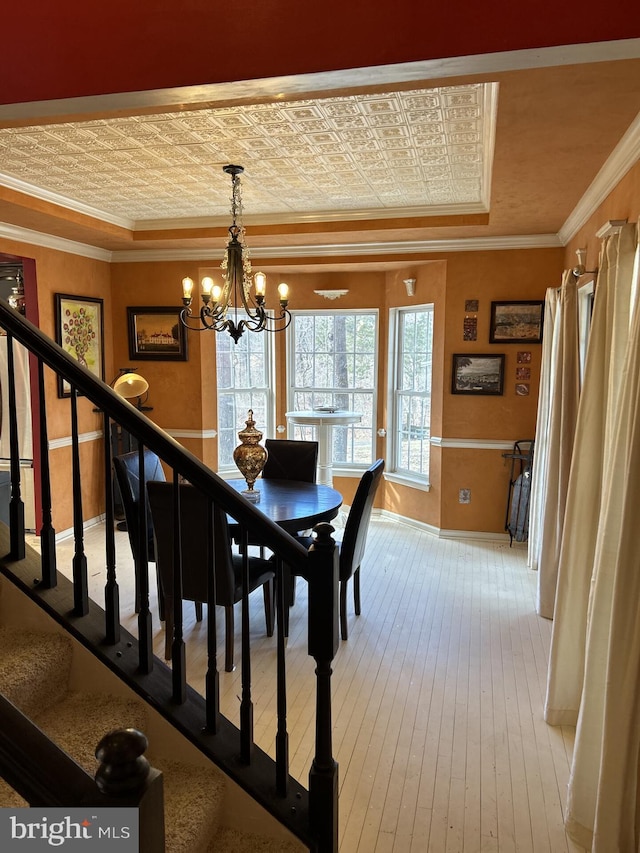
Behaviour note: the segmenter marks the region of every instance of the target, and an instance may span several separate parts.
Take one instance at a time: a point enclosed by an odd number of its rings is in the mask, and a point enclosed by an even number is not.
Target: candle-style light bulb
[[[192,291],[194,286],[193,280],[189,277],[185,277],[182,281],[183,291],[183,297],[190,300],[192,295]]]
[[[257,272],[254,277],[254,280],[256,295],[264,297],[266,290],[266,275],[262,272]]]
[[[218,303],[221,297],[222,289],[219,285],[214,285],[211,291],[211,295],[214,302]]]
[[[278,285],[278,292],[280,301],[288,301],[289,288],[286,283],[283,282]]]
[[[214,283],[212,277],[207,276],[202,279],[201,285],[203,294],[209,296],[211,295],[212,289],[214,287]]]

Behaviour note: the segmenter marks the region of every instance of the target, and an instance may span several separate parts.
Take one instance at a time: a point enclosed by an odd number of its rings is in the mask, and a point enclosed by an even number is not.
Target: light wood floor
[[[340,767],[340,853],[559,853],[579,850],[565,838],[563,813],[574,729],[548,727],[542,717],[551,623],[535,615],[536,575],[526,567],[526,548],[479,540],[443,540],[391,520],[373,519],[362,574],[362,616],[355,617],[350,596],[350,637],[340,645],[333,674],[334,753]],[[291,772],[306,785],[313,752],[314,720],[314,662],[306,654],[306,589],[298,582],[298,600],[292,611],[288,647],[288,696]],[[275,715],[275,638],[266,638],[261,593],[252,596],[253,693],[256,743],[273,755]],[[205,665],[205,623],[195,623],[192,604],[184,604],[189,683],[202,691]],[[134,635],[137,623],[133,614],[131,556],[126,533],[116,533],[123,622]],[[104,581],[103,530],[99,527],[88,530],[85,539],[93,597],[102,604]],[[222,712],[233,720],[239,719],[240,670],[220,674]],[[72,542],[63,542],[58,547],[58,569],[70,574]],[[157,621],[154,630],[155,652],[162,657],[163,629]]]

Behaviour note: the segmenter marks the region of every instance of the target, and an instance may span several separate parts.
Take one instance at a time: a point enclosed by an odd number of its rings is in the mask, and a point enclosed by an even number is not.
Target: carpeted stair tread
[[[17,808],[28,807],[28,803],[12,788],[4,781],[6,780],[0,778],[0,808]]]
[[[71,664],[71,643],[67,638],[59,634],[19,630],[0,627],[0,688],[6,697],[29,717],[34,717],[45,708],[60,700],[66,694]],[[25,679],[25,672],[29,677]]]
[[[228,828],[223,828],[218,831],[214,842],[207,848],[206,853],[219,853],[223,851],[227,853],[300,853],[309,849],[300,843],[248,834],[244,834],[234,829]]]
[[[95,757],[95,748],[104,735],[116,729],[135,728],[145,732],[147,718],[143,704],[136,700],[130,700],[106,694],[77,693],[70,693],[60,702],[37,715],[34,720],[39,727],[89,773],[93,776],[97,768],[97,761]]]
[[[226,782],[221,773],[215,769],[177,763],[159,758],[153,758],[152,765],[163,772],[165,811],[165,837],[167,853],[189,853],[187,851],[206,850],[211,839],[220,835],[217,827],[220,809],[223,801]],[[226,849],[221,846],[217,846],[218,853]]]

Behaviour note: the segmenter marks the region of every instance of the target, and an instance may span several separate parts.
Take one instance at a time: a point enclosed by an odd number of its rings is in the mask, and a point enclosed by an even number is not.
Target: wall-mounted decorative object
[[[466,315],[464,319],[463,328],[463,341],[477,341],[477,315]]]
[[[519,351],[517,354],[517,364],[531,364],[531,351]]]
[[[320,289],[318,290],[314,290],[314,293],[323,297],[326,299],[333,300],[337,299],[349,293],[349,289]]]
[[[490,334],[489,343],[539,343],[542,338],[542,333],[544,302],[535,300],[529,301],[523,300],[519,301],[492,301],[491,306]]]
[[[465,301],[465,312],[470,313],[477,313],[479,308],[479,299],[469,299]]]
[[[515,391],[517,396],[529,396],[529,384],[525,383],[517,383],[515,387]]]
[[[531,371],[530,367],[516,367],[516,379],[520,381],[529,381],[531,377]]]
[[[186,361],[188,356],[186,330],[180,319],[181,309],[172,306],[164,307],[127,307],[128,323],[129,357],[136,360]]]
[[[451,394],[494,395],[502,395],[503,391],[505,354],[453,354]]]
[[[403,281],[406,289],[407,296],[413,297],[415,295],[416,279],[414,278],[408,278]]]
[[[55,300],[56,342],[70,355],[99,378],[104,379],[103,299],[56,293]],[[62,398],[71,396],[71,384],[58,375],[58,396]]]

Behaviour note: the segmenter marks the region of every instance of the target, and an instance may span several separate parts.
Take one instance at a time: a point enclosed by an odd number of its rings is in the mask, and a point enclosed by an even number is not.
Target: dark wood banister
[[[155,452],[186,479],[206,494],[210,495],[240,524],[249,527],[288,563],[297,564],[306,560],[307,552],[296,540],[254,507],[220,477],[174,439],[155,425],[152,421],[67,353],[55,342],[28,320],[11,308],[5,300],[0,299],[0,323],[15,340],[28,347],[34,354],[55,371],[62,374],[100,410],[107,410],[111,418],[138,437],[143,444]]]
[[[248,529],[274,553],[279,573],[284,562],[309,582],[309,654],[316,660],[316,749],[309,775],[309,804],[307,829],[295,820],[295,831],[316,853],[336,853],[338,844],[338,769],[332,755],[331,736],[331,665],[338,648],[337,605],[338,575],[338,555],[329,525],[323,525],[318,543],[307,550],[242,497],[214,472],[67,353],[33,324],[0,299],[0,326],[15,340],[27,348],[37,358],[41,409],[44,417],[42,362],[72,385],[71,413],[73,421],[79,392],[104,413],[105,439],[111,418],[138,439],[140,448],[148,447],[173,469],[175,483],[181,475],[238,522],[245,535]],[[183,712],[174,692],[171,715],[180,730],[192,737],[200,724],[193,714],[199,699],[194,691],[187,687],[188,701]],[[38,602],[63,625],[68,623],[60,617],[69,610],[58,605],[51,608],[44,602],[61,598],[57,590],[49,589],[44,573]],[[96,642],[101,642],[92,624],[88,631],[80,626],[82,616],[76,603],[68,628],[85,644],[92,631]],[[293,787],[303,794],[301,786],[280,772],[276,781],[277,794],[285,799],[277,810],[281,815]],[[287,758],[287,729],[280,730],[281,715],[286,713],[286,701],[278,709],[278,758]],[[211,703],[207,703],[205,738],[224,729],[230,733],[229,724],[209,716]],[[138,670],[129,675],[139,693],[145,680],[157,680],[144,665],[141,656]],[[107,645],[97,654],[116,671],[125,672],[131,665],[114,664],[121,651],[110,652]],[[112,615],[104,621],[107,643],[117,643],[116,634],[121,627],[114,625]],[[240,768],[251,755],[250,741],[238,766],[234,765],[236,780],[244,776]],[[16,549],[12,518],[10,561],[23,559]],[[17,567],[11,579],[26,592],[25,578],[20,578]],[[262,805],[270,786],[263,775],[260,785]],[[279,595],[279,620],[283,624],[284,601]],[[79,565],[77,575],[86,583],[86,569]],[[279,625],[279,652],[284,650],[282,630]],[[279,660],[278,680],[284,677],[284,668]],[[19,479],[13,476],[12,484],[19,494]],[[107,552],[107,577],[109,581],[111,558]],[[73,443],[77,444],[77,422],[73,429]],[[74,515],[74,528],[81,515],[80,508]],[[50,530],[49,545],[54,546],[54,535]],[[144,505],[141,500],[141,522],[144,522]],[[201,748],[208,754],[209,747],[202,743]],[[265,771],[264,754],[259,761]],[[96,609],[89,601],[89,610]]]

